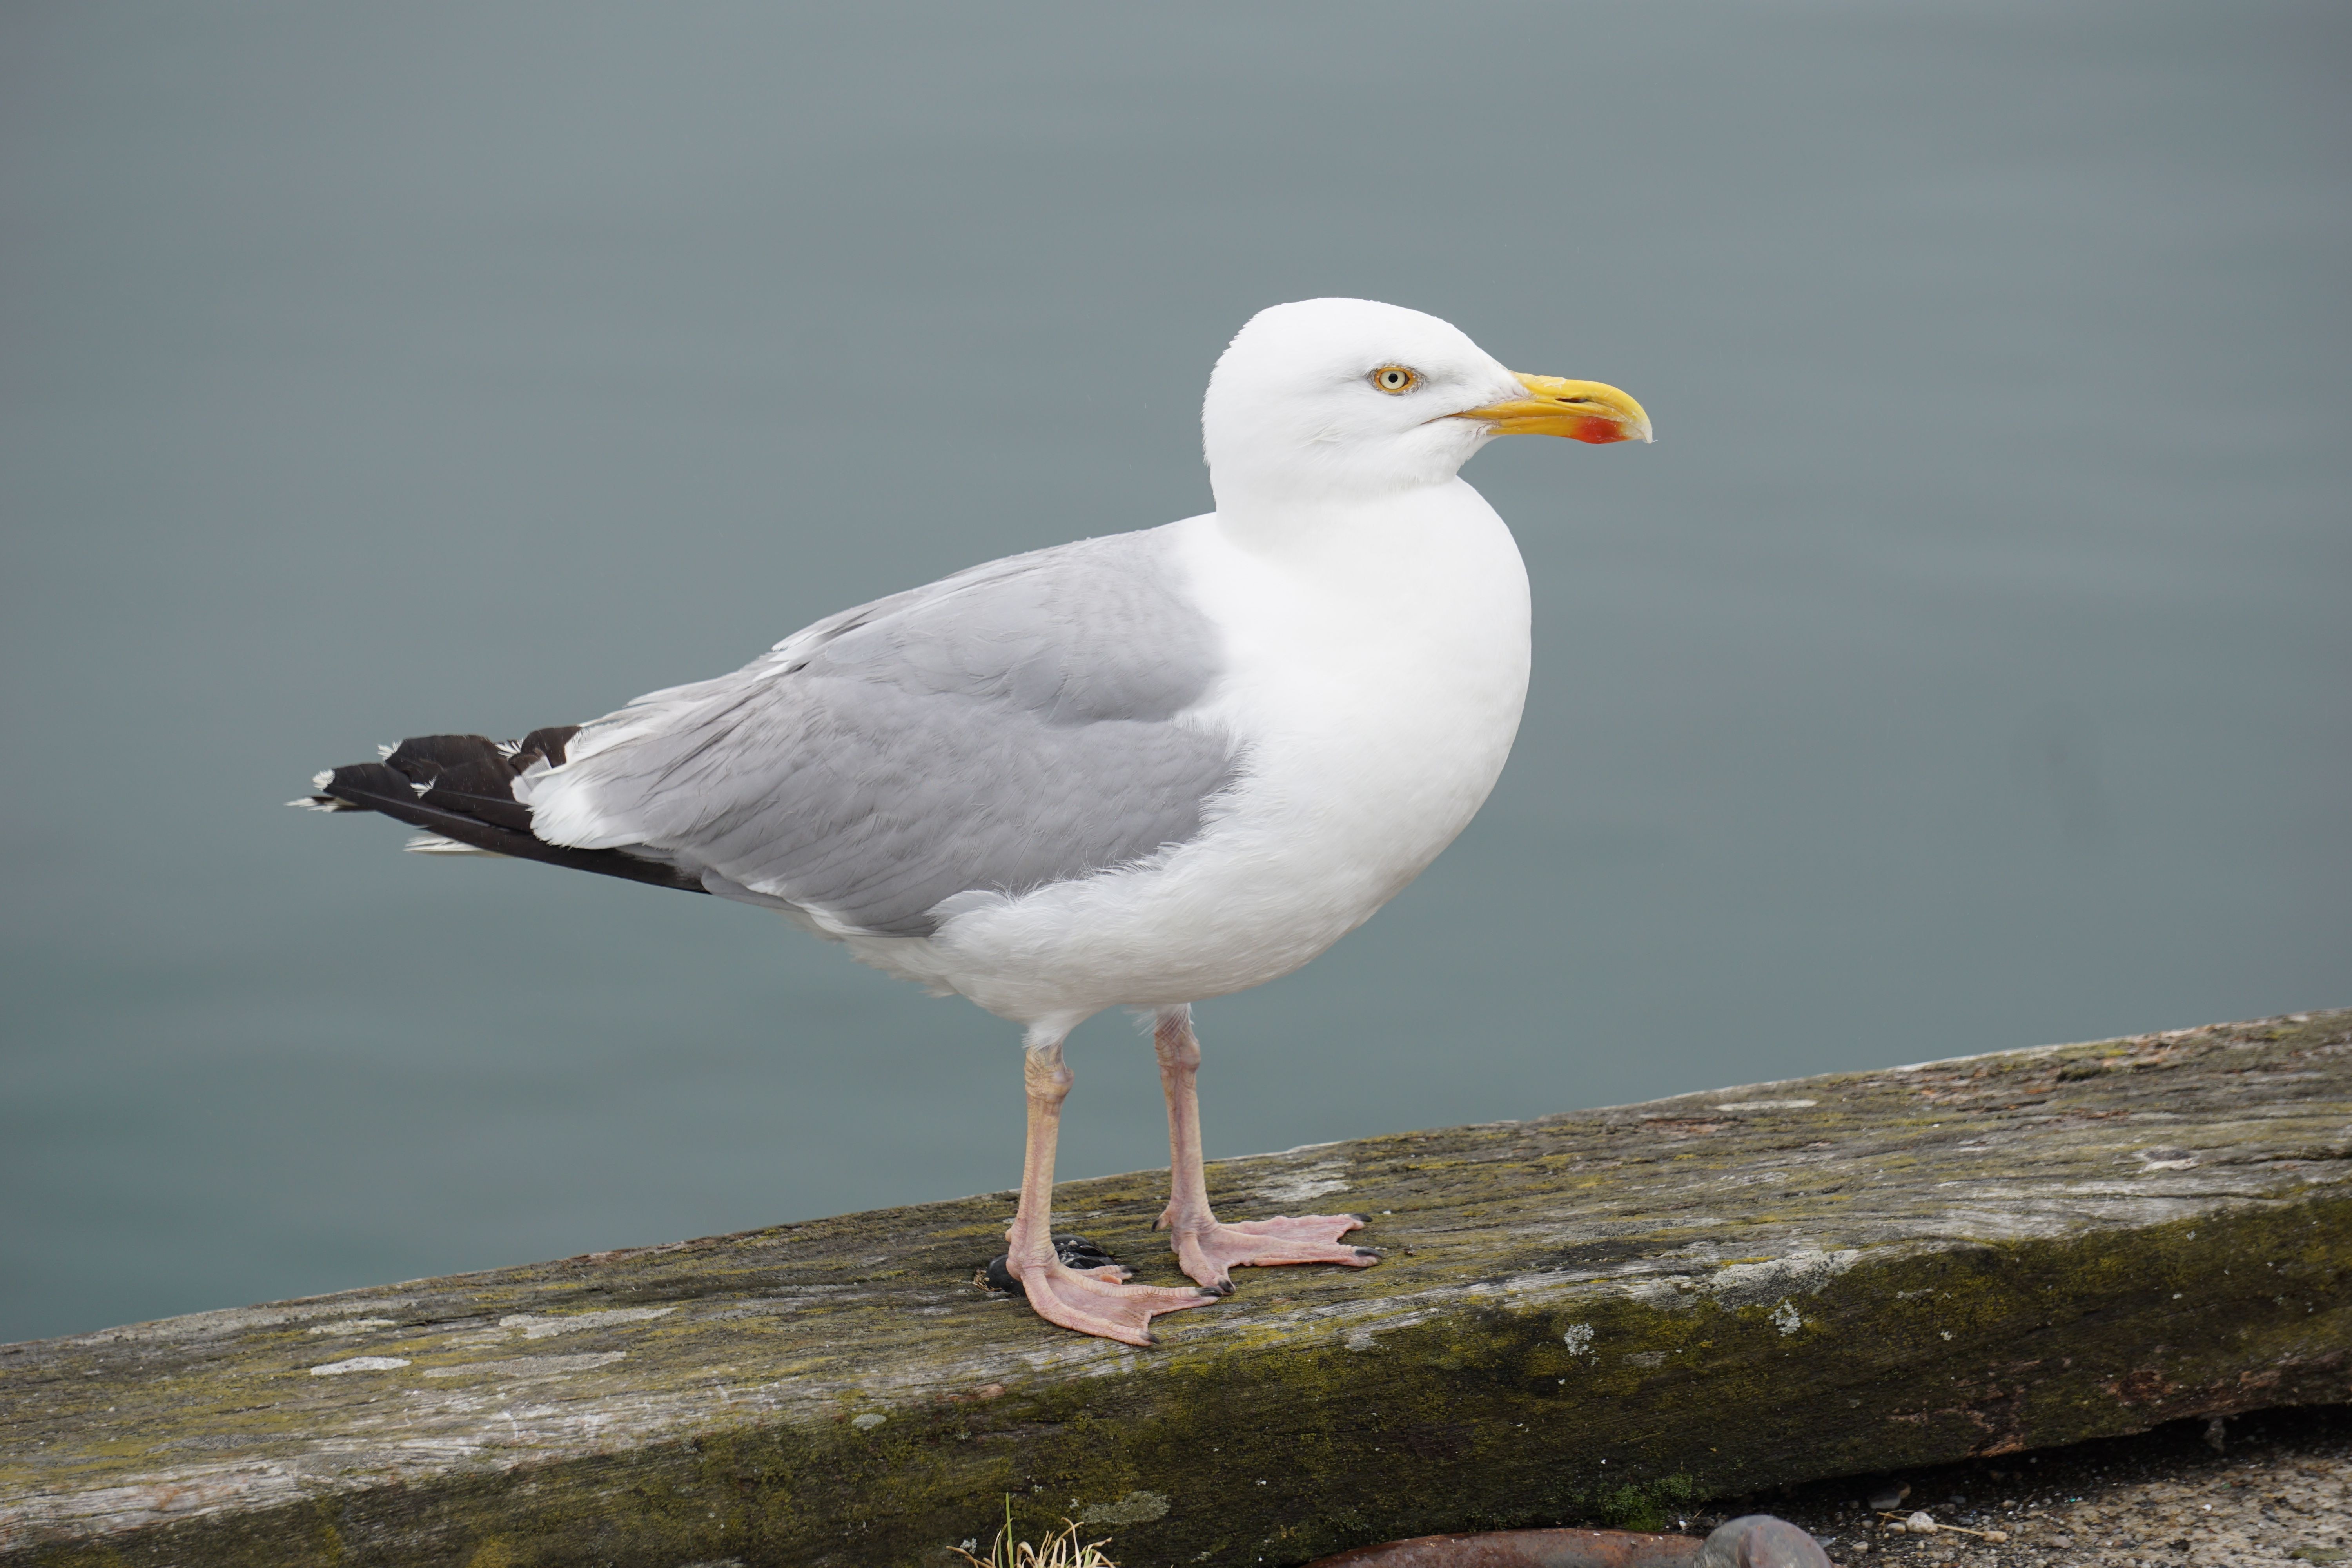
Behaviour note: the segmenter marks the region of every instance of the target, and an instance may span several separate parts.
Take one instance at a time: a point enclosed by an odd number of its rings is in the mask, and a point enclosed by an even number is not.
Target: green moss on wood
[[[1276,1211],[1255,1189],[1318,1172],[1342,1180],[1391,1255],[1378,1269],[1265,1271],[1142,1352],[1064,1335],[965,1283],[999,1238],[1009,1194],[0,1350],[0,1542],[8,1563],[478,1564],[942,1563],[960,1541],[992,1537],[1008,1494],[1024,1530],[1104,1512],[1122,1563],[1297,1563],[1374,1539],[1576,1520],[1645,1524],[1712,1494],[2135,1430],[2178,1416],[2352,1395],[2352,1014],[2333,1014],[1808,1080],[1518,1123],[1419,1133],[1218,1164],[1212,1184],[1236,1215]],[[1065,1186],[1059,1217],[1172,1279],[1151,1232],[1160,1178],[1149,1173]],[[314,1377],[309,1368],[359,1354],[406,1359],[397,1371]],[[1812,1106],[1742,1110],[1725,1103],[1788,1099]]]

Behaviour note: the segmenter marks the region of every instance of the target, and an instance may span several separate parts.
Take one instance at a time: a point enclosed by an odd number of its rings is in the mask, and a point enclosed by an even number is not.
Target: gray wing
[[[818,622],[731,676],[650,694],[582,730],[562,766],[529,772],[517,784],[539,837],[583,848],[618,848],[668,860],[717,892],[754,895],[818,914],[835,928],[892,935],[929,935],[940,900],[974,889],[1014,894],[1141,858],[1198,833],[1206,802],[1230,781],[1235,762],[1230,740],[1178,717],[1205,692],[1220,668],[1216,630],[1172,584],[1163,530],[1077,542],[1002,561]]]

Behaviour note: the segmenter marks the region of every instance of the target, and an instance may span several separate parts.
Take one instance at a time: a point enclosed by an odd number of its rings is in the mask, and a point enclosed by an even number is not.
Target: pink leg
[[[1153,1342],[1147,1325],[1153,1316],[1202,1305],[1215,1298],[1210,1291],[1123,1285],[1124,1269],[1078,1270],[1060,1262],[1051,1241],[1051,1198],[1060,1110],[1072,1081],[1057,1037],[1027,1049],[1024,1068],[1028,1110],[1024,1168],[1017,1215],[1008,1232],[1007,1268],[1020,1281],[1032,1307],[1047,1321],[1071,1330],[1146,1347]]]
[[[1201,1054],[1186,1006],[1160,1013],[1153,1036],[1167,1102],[1171,1153],[1171,1197],[1158,1227],[1170,1230],[1181,1269],[1193,1280],[1220,1293],[1231,1292],[1230,1268],[1311,1262],[1365,1268],[1379,1260],[1378,1252],[1339,1242],[1340,1237],[1364,1224],[1358,1215],[1310,1215],[1223,1224],[1213,1215],[1206,1194],[1195,1079]]]

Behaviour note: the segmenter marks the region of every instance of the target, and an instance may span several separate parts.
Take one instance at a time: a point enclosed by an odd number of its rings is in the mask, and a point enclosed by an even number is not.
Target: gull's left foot
[[[1172,1244],[1183,1272],[1197,1283],[1222,1294],[1232,1291],[1231,1268],[1303,1264],[1334,1264],[1362,1268],[1379,1261],[1381,1255],[1372,1249],[1340,1243],[1339,1237],[1364,1225],[1361,1216],[1349,1215],[1285,1217],[1226,1224],[1211,1220],[1206,1226],[1175,1227]],[[1163,1229],[1173,1225],[1172,1215],[1163,1214],[1160,1223]]]

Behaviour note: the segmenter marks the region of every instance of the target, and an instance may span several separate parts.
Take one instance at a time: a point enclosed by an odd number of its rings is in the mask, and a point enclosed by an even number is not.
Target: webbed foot
[[[1198,1283],[1220,1294],[1231,1292],[1231,1268],[1320,1263],[1362,1268],[1380,1261],[1381,1254],[1370,1248],[1341,1243],[1338,1238],[1365,1224],[1360,1215],[1285,1216],[1228,1224],[1211,1220],[1204,1226],[1178,1226],[1171,1241],[1183,1272]],[[1164,1228],[1172,1223],[1172,1215],[1163,1214],[1160,1223]]]
[[[1126,1268],[1091,1239],[1075,1235],[1061,1235],[1051,1237],[1058,1260],[1065,1266],[1111,1282],[1121,1282],[1132,1277],[1132,1270]],[[973,1282],[991,1290],[1017,1294],[1026,1294],[1021,1280],[1010,1270],[1008,1255],[1000,1255],[989,1260]]]
[[[1060,1327],[1138,1346],[1150,1346],[1155,1342],[1148,1328],[1150,1318],[1213,1301],[1217,1293],[1189,1288],[1172,1289],[1126,1284],[1131,1273],[1089,1239],[1075,1236],[1054,1236],[1055,1257],[1048,1262],[1027,1262],[1016,1268],[1008,1255],[992,1258],[974,1281],[990,1289],[1024,1294],[1038,1315]]]

